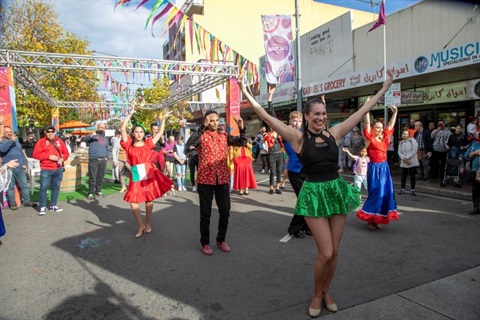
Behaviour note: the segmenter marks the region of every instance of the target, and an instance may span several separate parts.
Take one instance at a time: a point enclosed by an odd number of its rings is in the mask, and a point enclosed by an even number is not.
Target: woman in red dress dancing
[[[234,147],[233,152],[234,174],[234,178],[233,189],[238,190],[240,195],[249,195],[249,189],[256,189],[257,185],[255,176],[252,165],[252,147],[246,140],[244,146]]]
[[[121,129],[122,137],[121,146],[125,149],[127,156],[127,161],[131,166],[130,177],[130,181],[124,200],[130,203],[131,209],[137,223],[138,229],[135,238],[140,238],[145,233],[150,234],[152,230],[150,222],[153,208],[153,200],[159,198],[173,186],[173,182],[162,173],[153,163],[151,159],[151,152],[157,142],[163,134],[165,123],[168,113],[159,113],[158,118],[161,123],[160,129],[156,135],[145,140],[145,128],[139,124],[134,125],[132,131],[131,136],[129,136],[126,130],[132,116],[135,112],[135,104],[133,104],[132,110],[126,118]],[[139,203],[145,202],[146,219],[144,224],[142,220]]]

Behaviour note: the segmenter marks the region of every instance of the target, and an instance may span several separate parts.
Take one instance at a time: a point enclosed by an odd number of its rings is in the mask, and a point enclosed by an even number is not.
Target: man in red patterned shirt
[[[242,142],[248,140],[245,131],[242,118],[238,117],[234,118],[240,132],[241,136],[231,136],[219,129],[219,117],[217,112],[210,110],[205,113],[203,126],[196,132],[194,132],[187,143],[187,148],[194,146],[198,153],[198,164],[197,187],[200,203],[200,227],[202,252],[207,255],[212,255],[213,252],[210,246],[209,231],[213,197],[214,195],[220,213],[216,243],[223,252],[230,252],[230,249],[225,240],[230,212],[230,194],[229,189],[230,175],[227,162],[228,146],[232,145],[236,146],[240,146]]]

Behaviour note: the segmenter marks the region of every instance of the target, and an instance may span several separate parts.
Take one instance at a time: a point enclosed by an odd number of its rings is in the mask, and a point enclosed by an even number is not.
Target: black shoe
[[[118,180],[116,180],[115,179],[114,184],[120,184],[122,183]]]
[[[305,230],[303,231],[305,235],[309,236],[313,236],[312,232],[309,230]]]
[[[274,194],[274,190],[272,189],[270,189],[269,192],[269,194]]]
[[[34,202],[31,202],[23,204],[25,207],[37,207],[38,205],[38,203]]]
[[[280,189],[276,189],[275,193],[276,192],[278,194],[282,194],[282,191]]]
[[[303,232],[299,231],[293,234],[293,236],[297,238],[305,238],[305,234]]]
[[[405,190],[403,189],[401,189],[400,192],[397,193],[400,195],[405,194]]]
[[[480,214],[480,211],[478,210],[474,210],[470,212],[469,211],[469,215],[475,215]]]

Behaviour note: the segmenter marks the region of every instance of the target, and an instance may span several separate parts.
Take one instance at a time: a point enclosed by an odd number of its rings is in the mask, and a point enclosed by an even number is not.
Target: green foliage
[[[65,53],[72,54],[91,54],[89,48],[89,42],[79,38],[74,34],[66,32],[59,23],[57,15],[52,5],[45,3],[41,0],[12,0],[9,6],[4,8],[2,24],[0,26],[0,47],[6,49],[39,52]],[[96,90],[97,83],[94,73],[81,70],[51,69],[29,68],[27,69],[46,90],[56,99],[60,101],[100,101]],[[32,117],[42,126],[50,123],[53,109],[50,105],[17,83],[16,87],[17,107],[18,118],[21,124],[27,119]],[[79,114],[68,109],[59,109],[60,123],[73,119],[86,120],[77,118]]]
[[[165,78],[161,80],[154,80],[151,87],[143,90],[143,96],[146,103],[157,104],[166,99],[170,95],[168,78]],[[171,129],[176,130],[180,128],[183,119],[190,119],[193,117],[184,104],[180,103],[169,108],[172,112],[170,116],[167,120],[165,130]],[[151,123],[155,122],[157,117],[157,111],[153,110],[142,110],[142,111],[134,115],[133,119],[137,122],[141,123],[147,128],[149,128]]]

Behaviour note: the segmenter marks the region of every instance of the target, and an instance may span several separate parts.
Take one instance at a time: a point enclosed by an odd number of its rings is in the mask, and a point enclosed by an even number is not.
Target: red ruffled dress
[[[130,137],[128,137],[128,141],[126,143],[121,140],[121,146],[125,149],[128,163],[132,166],[144,164],[147,171],[147,179],[135,182],[133,182],[131,171],[130,174],[130,180],[127,191],[124,197],[124,200],[131,203],[136,203],[149,202],[161,197],[164,193],[168,192],[173,185],[173,182],[160,171],[156,167],[152,162],[152,150],[155,146],[152,142],[151,138],[145,140],[144,146],[134,146]]]
[[[234,166],[234,177],[233,190],[239,190],[247,188],[252,189],[256,189],[257,187],[256,178],[253,170],[252,163],[251,151],[245,147],[238,147],[234,149],[234,156],[233,160]]]

